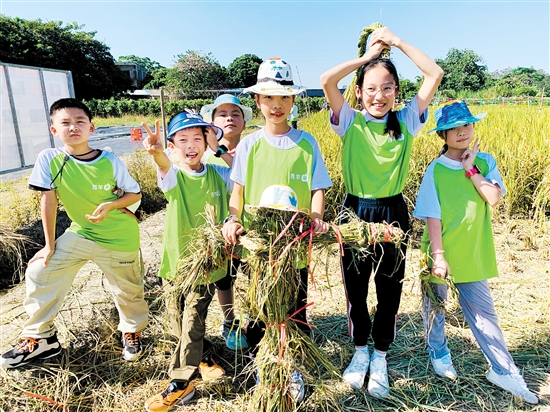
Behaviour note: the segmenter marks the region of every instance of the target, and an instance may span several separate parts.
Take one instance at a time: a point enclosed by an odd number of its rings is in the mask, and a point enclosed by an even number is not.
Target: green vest
[[[86,213],[91,215],[100,204],[117,200],[117,196],[113,191],[117,184],[113,164],[105,155],[96,161],[88,163],[78,163],[69,158],[63,166],[66,153],[61,153],[50,160],[50,170],[51,176],[58,176],[53,184],[57,186],[56,192],[66,211],[71,221],[69,230],[97,243],[109,249],[126,252],[137,251],[140,246],[139,228],[136,218],[117,209],[110,211],[104,220],[99,223],[92,223],[85,217]],[[58,175],[59,170],[63,167],[62,172]]]
[[[454,170],[437,163],[434,167],[434,182],[441,208],[442,242],[445,258],[450,267],[450,276],[454,283],[464,283],[484,280],[498,276],[496,257],[492,230],[490,206],[481,196],[463,169]],[[421,250],[431,256],[431,247],[426,223],[422,239]],[[487,175],[489,168],[486,160],[477,157],[475,163],[480,169],[483,176]],[[432,276],[429,281],[436,283],[444,283],[442,279]]]
[[[383,198],[393,196],[402,192],[407,178],[413,139],[413,135],[409,133],[404,122],[400,121],[402,135],[396,140],[383,132],[387,123],[367,122],[362,113],[358,111],[354,121],[342,138],[343,145],[342,152],[342,173],[347,192],[360,198]]]
[[[191,176],[180,170],[176,171],[177,185],[165,193],[168,203],[166,210],[166,215],[163,240],[163,255],[159,271],[159,277],[171,279],[176,275],[178,260],[185,258],[187,244],[192,238],[192,229],[205,223],[204,213],[206,204],[212,204],[216,209],[217,220],[220,224],[229,213],[226,184],[224,180],[214,168],[206,164],[207,172],[200,176]],[[210,273],[210,282],[214,282],[222,278],[226,272],[226,267]]]
[[[298,209],[306,209],[310,212],[311,205],[313,168],[313,149],[310,143],[304,138],[300,139],[295,146],[287,149],[281,149],[274,147],[264,138],[260,138],[251,148],[246,161],[246,178],[244,198],[247,205],[258,206],[263,192],[268,187],[274,185],[286,185],[295,191],[298,201]],[[247,215],[246,208],[243,212],[243,222],[247,227]]]

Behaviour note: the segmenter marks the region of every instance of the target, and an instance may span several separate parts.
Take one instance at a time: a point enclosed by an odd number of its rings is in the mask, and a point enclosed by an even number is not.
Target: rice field
[[[532,407],[491,384],[484,377],[487,364],[472,335],[455,300],[448,303],[447,334],[459,378],[455,383],[433,374],[424,343],[420,310],[419,253],[414,243],[409,249],[406,275],[396,339],[388,355],[391,395],[385,400],[374,399],[364,390],[351,390],[337,375],[309,382],[306,400],[298,409],[303,411],[550,411],[550,223],[547,215],[550,210],[550,110],[535,107],[487,106],[472,108],[474,115],[487,110],[488,116],[476,125],[476,133],[481,139],[482,150],[494,154],[509,192],[493,215],[498,264],[500,276],[490,282],[497,311],[507,344],[528,385],[539,396],[540,404]],[[145,334],[146,355],[133,364],[122,360],[116,313],[104,277],[95,265],[88,263],[80,272],[56,321],[64,351],[62,355],[45,362],[13,370],[0,369],[0,411],[143,411],[143,401],[165,388],[170,354],[177,343],[168,332],[167,316],[162,300],[163,293],[156,274],[160,258],[164,212],[159,212],[140,222],[142,245],[146,267],[146,298],[150,305],[150,323]],[[318,257],[314,286],[310,282],[310,322],[315,325],[314,339],[337,370],[343,372],[353,353],[353,345],[347,334],[344,294],[336,255]],[[197,393],[192,403],[173,409],[177,411],[240,411],[257,409],[252,402],[254,379],[246,354],[227,349],[218,333],[222,315],[215,299],[208,317],[207,336],[219,350],[217,360],[226,370],[226,376],[215,382],[197,382]],[[325,111],[300,121],[300,126],[314,135],[319,141],[335,187],[327,193],[327,216],[334,216],[344,192],[340,175],[339,140],[326,123],[328,115]],[[16,340],[26,316],[23,311],[24,283],[0,296],[0,352],[9,349]],[[428,135],[423,131],[415,141],[406,195],[412,205],[425,168],[437,155],[442,143],[437,135]],[[36,219],[36,201],[24,201],[23,190],[5,188],[7,195],[0,206],[0,223],[10,224],[16,220]],[[236,312],[241,314],[242,302],[248,290],[246,278],[239,276],[236,287]],[[372,292],[368,302],[372,314],[377,302]],[[424,130],[433,128],[432,118]]]

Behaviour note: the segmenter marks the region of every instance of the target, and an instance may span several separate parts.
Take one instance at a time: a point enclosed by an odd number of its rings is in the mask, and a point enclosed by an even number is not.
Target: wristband
[[[228,153],[228,148],[224,145],[219,145],[218,149],[217,150],[214,154],[215,157],[220,158],[221,156],[222,155]]]
[[[445,251],[440,249],[441,250],[436,250],[431,252],[432,255],[440,254],[444,254]]]
[[[474,165],[474,167],[466,172],[465,175],[469,178],[476,174],[481,173],[480,169],[476,166],[478,165]]]
[[[229,215],[224,219],[223,224],[229,223],[233,222],[241,224],[239,223],[241,223],[239,219],[236,215]]]

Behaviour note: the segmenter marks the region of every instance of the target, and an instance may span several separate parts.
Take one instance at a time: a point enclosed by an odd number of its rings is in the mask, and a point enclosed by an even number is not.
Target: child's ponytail
[[[395,111],[391,110],[388,113],[388,115],[385,129],[385,133],[389,134],[392,138],[397,139],[401,136],[401,127],[397,117],[397,113]]]
[[[443,155],[444,154],[448,151],[448,147],[447,143],[445,143],[440,151],[438,155],[438,157]],[[446,130],[441,130],[436,132],[439,137],[446,141]]]

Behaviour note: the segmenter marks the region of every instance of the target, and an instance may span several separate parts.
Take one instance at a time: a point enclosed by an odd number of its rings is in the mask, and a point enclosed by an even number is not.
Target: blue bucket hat
[[[239,107],[243,113],[244,121],[248,123],[252,118],[253,111],[250,107],[242,105],[240,101],[237,97],[230,94],[222,94],[216,98],[213,104],[209,104],[205,105],[201,108],[200,113],[203,118],[208,121],[212,121],[212,114],[220,105],[225,104],[231,104],[235,105]]]
[[[478,122],[486,116],[486,112],[480,114],[476,116],[472,115],[466,103],[467,102],[454,100],[445,103],[437,109],[435,113],[436,127],[427,133],[432,133],[436,131],[446,130],[472,123]]]
[[[223,136],[223,131],[222,129],[203,120],[201,116],[193,110],[187,109],[175,115],[169,123],[168,128],[167,139],[173,137],[177,132],[188,128],[199,127],[209,127],[215,130],[217,137],[218,142]]]

